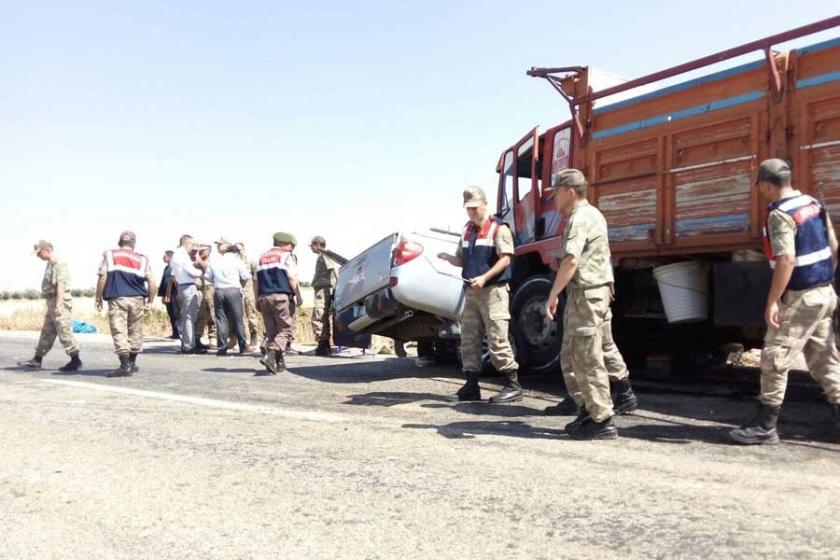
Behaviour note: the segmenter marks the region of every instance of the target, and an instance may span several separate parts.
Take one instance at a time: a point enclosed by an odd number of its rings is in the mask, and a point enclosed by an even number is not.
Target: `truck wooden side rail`
[[[590,181],[590,200],[599,207],[607,219],[617,281],[616,327],[626,327],[626,334],[645,334],[656,338],[660,351],[670,337],[683,341],[687,335],[702,337],[712,347],[728,342],[757,344],[761,336],[763,301],[770,270],[759,254],[766,211],[754,185],[758,162],[769,157],[780,157],[791,162],[796,187],[824,201],[831,213],[840,218],[840,38],[785,52],[775,52],[772,45],[840,26],[840,17],[834,17],[596,92],[592,86],[592,70],[586,67],[531,69],[528,75],[547,79],[569,103],[571,119],[540,134],[535,128],[503,153],[496,168],[499,174],[498,213],[513,226],[517,243],[512,322],[522,358],[533,370],[556,367],[562,333],[559,325],[546,326],[537,315],[550,283],[550,265],[559,253],[563,225],[543,191],[556,170],[567,167],[581,168]],[[711,271],[710,318],[698,325],[667,325],[651,268],[690,259],[708,263]],[[609,104],[610,96],[755,51],[757,60]],[[616,333],[644,355],[645,340]]]

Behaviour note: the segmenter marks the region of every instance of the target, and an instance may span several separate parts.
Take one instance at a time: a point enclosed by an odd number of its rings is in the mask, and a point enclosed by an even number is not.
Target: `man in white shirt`
[[[247,341],[244,334],[242,286],[251,278],[250,272],[238,255],[237,250],[230,242],[223,238],[216,242],[219,256],[211,260],[210,264],[207,270],[206,278],[214,284],[214,298],[215,316],[217,331],[217,356],[224,356],[227,352],[228,334],[231,330],[236,337],[241,355],[248,351]]]
[[[195,284],[197,279],[201,277],[208,265],[207,260],[197,255],[193,258],[194,241],[191,235],[181,235],[179,246],[174,252],[171,262],[172,269],[171,276],[177,287],[177,297],[180,313],[180,319],[181,353],[203,353],[204,351],[196,348],[195,331],[195,324],[198,312],[198,296]]]

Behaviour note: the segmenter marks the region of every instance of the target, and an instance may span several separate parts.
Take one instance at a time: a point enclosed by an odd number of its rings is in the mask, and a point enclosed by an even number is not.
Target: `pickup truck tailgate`
[[[335,297],[335,308],[338,313],[373,293],[390,285],[391,269],[393,248],[397,240],[398,234],[394,233],[375,244],[345,264],[339,271]]]

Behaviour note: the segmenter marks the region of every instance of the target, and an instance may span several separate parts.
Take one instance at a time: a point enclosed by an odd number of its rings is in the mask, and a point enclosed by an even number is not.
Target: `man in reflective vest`
[[[773,273],[765,314],[767,331],[761,357],[761,393],[758,414],[747,424],[730,432],[731,438],[740,444],[776,444],[779,440],[776,427],[785,392],[791,360],[800,350],[804,353],[811,376],[822,386],[831,407],[833,428],[840,434],[840,357],[832,324],[832,316],[837,305],[837,297],[832,284],[836,265],[837,241],[827,212],[817,200],[791,187],[791,169],[784,160],[770,159],[762,162],[758,169],[757,183],[762,196],[771,201],[765,232],[765,246]]]
[[[259,371],[256,375],[274,375],[285,370],[284,354],[293,336],[296,306],[302,305],[297,269],[297,260],[292,252],[296,243],[296,238],[289,233],[279,232],[273,235],[274,247],[262,255],[258,261],[254,287],[258,308],[262,314],[266,330],[267,352],[260,362],[266,367],[265,371]]]
[[[518,368],[509,339],[509,285],[514,244],[510,228],[488,212],[486,195],[480,187],[470,186],[463,193],[464,205],[470,220],[466,225],[463,236],[454,256],[441,252],[438,257],[462,268],[462,276],[467,290],[461,322],[461,353],[463,370],[466,376],[466,384],[457,391],[451,400],[464,401],[482,400],[478,379],[482,368],[481,351],[482,343],[486,338],[492,364],[507,379],[500,393],[490,398],[490,403],[507,403],[522,400],[522,393],[518,378]]]
[[[136,236],[132,231],[125,231],[120,234],[117,249],[105,251],[99,270],[99,276],[95,303],[97,311],[102,311],[104,300],[108,302],[108,319],[116,353],[119,359],[119,368],[105,375],[109,377],[127,377],[138,371],[136,364],[137,355],[142,351],[143,335],[143,325],[142,321],[146,311],[154,300],[156,289],[147,258],[135,252]]]

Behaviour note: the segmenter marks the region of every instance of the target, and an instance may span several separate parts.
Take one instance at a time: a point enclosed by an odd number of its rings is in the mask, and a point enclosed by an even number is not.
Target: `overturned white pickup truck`
[[[340,269],[335,294],[336,332],[359,337],[370,334],[377,334],[403,341],[417,340],[419,354],[440,358],[455,357],[460,333],[458,322],[464,305],[464,288],[460,269],[437,257],[439,252],[454,253],[460,240],[459,234],[431,229],[423,232],[391,234],[350,260]]]

